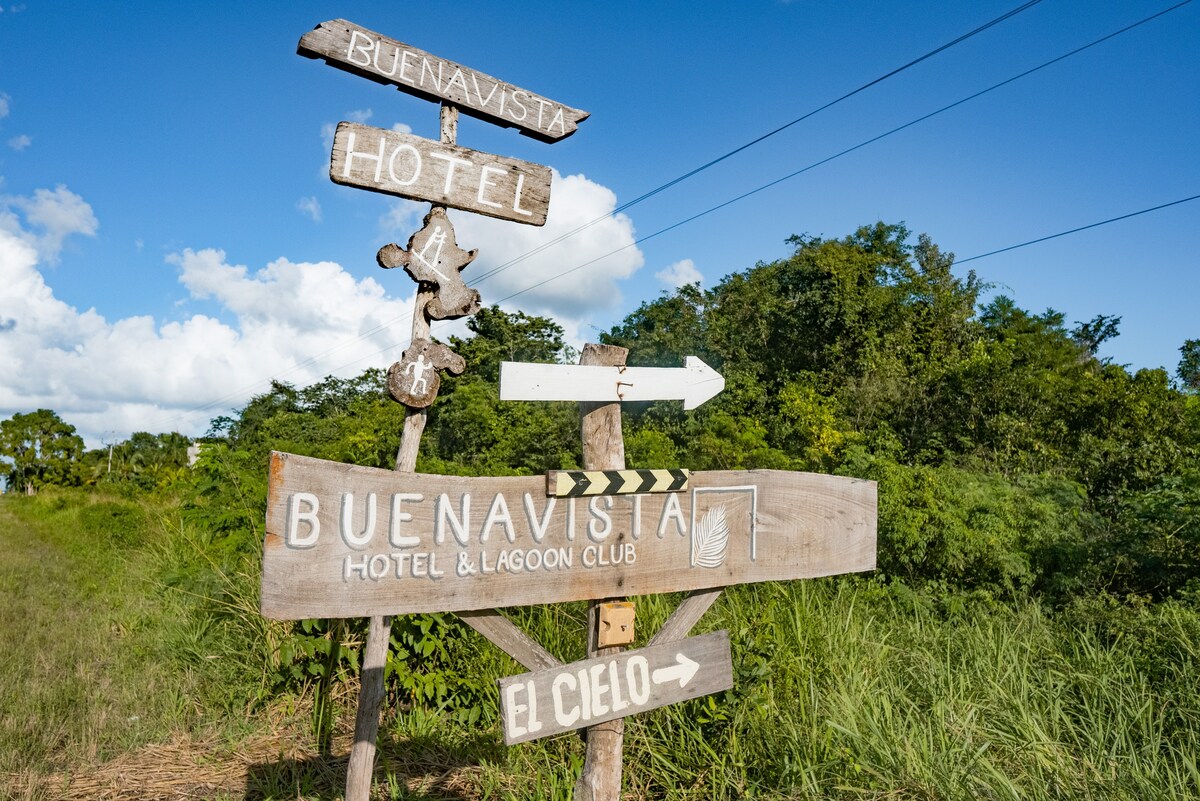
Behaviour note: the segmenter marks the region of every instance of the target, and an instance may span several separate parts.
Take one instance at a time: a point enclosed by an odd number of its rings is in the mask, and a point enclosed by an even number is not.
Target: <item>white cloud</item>
[[[60,184],[55,190],[37,189],[32,197],[10,196],[0,197],[0,228],[18,236],[35,247],[40,259],[52,263],[56,263],[66,239],[73,234],[94,236],[99,224],[91,207],[84,199]],[[12,209],[22,212],[25,219],[24,227]],[[40,233],[35,233],[31,228],[40,229]]]
[[[412,134],[412,127],[402,122],[393,123],[391,130],[394,132],[405,134]]]
[[[401,247],[406,247],[409,237],[419,229],[424,216],[430,208],[429,204],[402,199],[395,199],[390,202],[387,210],[380,216],[379,225],[382,233],[386,236],[391,236]]]
[[[28,148],[32,143],[32,139],[30,136],[22,134],[11,138],[7,142],[8,146],[14,151],[21,152]]]
[[[231,315],[228,323],[200,313],[172,322],[141,315],[110,321],[93,309],[81,311],[56,298],[41,271],[40,239],[14,223],[12,213],[0,228],[0,376],[0,418],[42,407],[54,409],[95,446],[105,431],[176,430],[202,434],[211,418],[243,404],[252,393],[264,391],[271,376],[304,386],[328,374],[352,375],[371,365],[382,366],[397,357],[410,329],[411,299],[390,298],[375,279],[357,280],[333,262],[307,263],[279,259],[257,270],[229,262],[224,252],[215,249],[185,250],[167,259],[178,268],[181,284],[192,299],[212,298]],[[35,199],[16,199],[36,208]]]
[[[691,259],[682,259],[655,273],[655,277],[670,288],[677,288],[689,284],[703,282],[703,277],[696,267]]]
[[[4,93],[0,93],[0,120],[8,116],[10,112],[10,97]],[[1,6],[0,10],[2,10]]]
[[[365,109],[348,111],[346,115],[348,120],[359,123],[364,124],[370,120],[373,116],[373,110],[369,108]]]
[[[315,196],[307,196],[299,199],[296,204],[297,210],[306,215],[315,222],[321,222],[322,218],[322,212],[320,204],[318,200]]]
[[[486,305],[519,292],[505,307],[551,316],[564,325],[572,339],[577,341],[580,327],[598,313],[602,315],[620,304],[621,295],[617,282],[634,274],[644,263],[643,253],[636,247],[632,221],[623,214],[613,214],[617,201],[613,191],[580,175],[562,177],[555,170],[547,225],[536,227],[465,213],[451,212],[459,246],[468,250],[477,248],[481,253],[463,274],[468,284],[479,289]],[[482,283],[476,277],[507,264],[503,270]],[[581,228],[578,232],[554,245],[548,243]]]

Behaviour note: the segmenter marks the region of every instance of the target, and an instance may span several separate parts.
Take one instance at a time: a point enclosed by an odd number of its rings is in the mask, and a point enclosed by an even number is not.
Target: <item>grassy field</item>
[[[867,580],[849,579],[746,586],[727,592],[696,632],[728,628],[734,652],[735,690],[628,719],[625,750],[627,799],[1200,799],[1200,614],[1188,604],[1083,606],[1050,615],[1031,602],[1002,605],[984,598],[938,598]],[[164,506],[149,507],[117,497],[48,492],[36,498],[0,497],[0,797],[19,799],[99,798],[334,799],[341,795],[355,693],[352,671],[341,671],[329,687],[334,724],[330,740],[318,737],[314,702],[319,683],[272,679],[287,630],[254,614],[254,559],[224,555]],[[446,651],[437,655],[485,691],[456,708],[397,702],[389,705],[381,731],[377,797],[389,799],[568,799],[584,751],[571,734],[506,749],[501,742],[492,680],[522,670],[479,638],[452,627]],[[582,655],[580,607],[562,606],[514,611],[522,625],[564,661]],[[649,634],[670,611],[672,598],[639,599],[638,631]]]

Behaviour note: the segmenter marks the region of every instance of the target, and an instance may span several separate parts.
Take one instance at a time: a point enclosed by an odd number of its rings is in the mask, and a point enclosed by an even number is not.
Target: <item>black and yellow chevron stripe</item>
[[[635,469],[629,470],[573,471],[547,471],[547,492],[549,496],[562,497],[574,497],[604,495],[672,492],[686,490],[690,471],[683,469]]]

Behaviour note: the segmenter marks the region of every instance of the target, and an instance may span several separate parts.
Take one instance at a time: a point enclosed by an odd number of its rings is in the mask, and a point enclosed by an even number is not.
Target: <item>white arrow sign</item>
[[[678,681],[680,689],[685,687],[699,669],[699,664],[680,653],[676,653],[677,664],[673,666],[654,670],[652,674],[652,680],[656,685]]]
[[[608,401],[647,401],[683,399],[685,409],[693,409],[721,392],[726,384],[723,377],[697,357],[688,356],[683,368],[622,367],[610,366],[542,364],[502,361],[500,377],[500,400]]]

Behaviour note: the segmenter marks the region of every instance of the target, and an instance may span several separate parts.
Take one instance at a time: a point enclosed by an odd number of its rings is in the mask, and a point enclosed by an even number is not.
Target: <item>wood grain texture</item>
[[[611,718],[591,720],[586,730],[585,760],[572,797],[578,801],[615,801],[619,799],[622,780],[624,720],[615,713]],[[621,406],[619,402],[580,403],[583,465],[586,470],[622,470],[626,466],[621,415]],[[580,365],[624,369],[629,349],[617,346],[587,343],[580,356]],[[606,658],[618,654],[620,646],[602,647],[599,642],[601,627],[601,602],[591,601],[587,613],[587,653],[589,657]]]
[[[773,470],[692,472],[688,493],[606,496],[589,499],[547,499],[544,476],[487,478],[398,473],[274,452],[271,458],[261,608],[269,618],[292,619],[465,610],[700,589],[750,582],[795,579],[874,569],[876,541],[876,483],[836,476]],[[694,532],[720,508],[727,527],[725,550],[716,568],[698,565]],[[370,493],[375,495],[375,522],[367,537],[367,510]],[[342,506],[349,506],[348,526],[343,526]]]
[[[684,599],[656,634],[648,640],[648,645],[655,645],[683,639],[709,609],[719,598],[722,592],[721,588],[693,591]]]
[[[420,201],[427,201],[509,221],[538,226],[545,225],[551,187],[551,172],[548,167],[517,159],[503,157],[398,132],[350,122],[341,122],[336,129],[331,159],[330,177],[335,183]]]
[[[444,101],[461,108],[464,113],[505,127],[515,127],[525,134],[545,142],[554,142],[574,133],[579,123],[589,117],[588,112],[573,108],[501,81],[477,70],[446,60],[342,19],[325,21],[302,37],[297,48],[300,55],[323,59],[331,66],[432,101]]]
[[[377,252],[377,264],[386,269],[403,267],[411,278],[434,288],[435,296],[426,308],[427,317],[434,320],[455,319],[477,313],[481,304],[480,292],[466,286],[461,273],[477,256],[478,250],[465,251],[458,246],[454,229],[443,206],[434,205],[425,217],[422,228],[411,236],[406,250],[393,242],[385,245]]]
[[[557,666],[562,663],[544,648],[496,610],[459,611],[458,616],[467,624],[528,669],[535,670]]]
[[[594,658],[499,680],[502,725],[506,744],[510,745],[573,730],[590,723],[589,732],[596,726],[663,706],[729,689],[733,686],[729,637],[725,630],[709,634]],[[577,785],[575,799],[581,798]],[[584,797],[600,797],[587,792]]]

